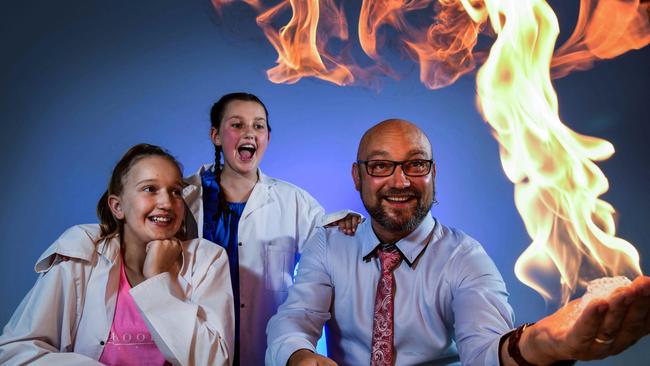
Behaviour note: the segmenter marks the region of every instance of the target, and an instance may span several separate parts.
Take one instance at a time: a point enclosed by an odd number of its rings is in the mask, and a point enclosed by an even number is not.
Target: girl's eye
[[[151,193],[156,192],[156,188],[153,186],[144,186],[143,189],[144,192],[148,192]]]
[[[182,190],[180,189],[172,189],[171,193],[172,193],[173,196],[178,197],[182,197]]]
[[[257,129],[264,129],[267,127],[263,124],[256,124],[255,127]]]
[[[231,127],[234,128],[238,129],[241,128],[242,124],[241,122],[233,122],[232,124],[231,122]]]

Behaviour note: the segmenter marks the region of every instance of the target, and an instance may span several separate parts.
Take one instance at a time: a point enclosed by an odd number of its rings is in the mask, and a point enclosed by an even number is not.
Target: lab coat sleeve
[[[24,298],[5,327],[0,338],[0,364],[5,365],[31,364],[40,365],[64,364],[69,365],[101,365],[97,361],[84,355],[72,353],[77,314],[82,309],[80,287],[80,282],[72,268],[85,266],[77,259],[71,259],[53,265],[50,270],[40,275],[34,286]]]
[[[175,364],[186,365],[232,365],[234,326],[234,305],[227,256],[225,252],[214,244],[207,243],[215,249],[211,257],[206,257],[207,253],[198,251],[193,260],[199,262],[208,261],[207,269],[200,270],[201,265],[192,275],[190,290],[183,292],[176,279],[166,272],[150,278],[131,289],[130,293],[141,312],[156,344],[167,360]]]
[[[305,244],[314,233],[317,228],[326,226],[334,223],[344,218],[350,214],[355,214],[359,216],[363,219],[363,215],[352,210],[345,209],[326,214],[322,206],[306,191],[300,190],[298,198],[299,200],[299,216],[297,217],[299,230],[298,247],[298,253],[302,252]]]
[[[453,270],[451,287],[453,292],[452,309],[454,316],[454,324],[455,336],[462,365],[478,365],[499,366],[498,347],[500,338],[512,328],[513,320],[513,310],[507,302],[508,294],[502,278],[495,265],[478,243],[474,243],[469,247],[459,251],[451,259],[448,264]]]
[[[280,307],[276,315],[272,317],[267,326],[267,338],[266,365],[272,365],[285,366],[291,354],[300,349],[315,351],[316,343],[320,337],[323,326],[331,317],[330,310],[333,291],[332,283],[328,268],[327,249],[324,233],[326,229],[319,229],[307,244],[300,263],[295,283],[288,291],[288,298]]]
[[[298,235],[297,239],[298,253],[302,253],[305,245],[308,240],[315,232],[316,228],[323,226],[323,219],[325,215],[325,212],[323,208],[310,194],[303,190],[299,190],[297,198],[298,200],[298,215],[296,218],[297,221]]]

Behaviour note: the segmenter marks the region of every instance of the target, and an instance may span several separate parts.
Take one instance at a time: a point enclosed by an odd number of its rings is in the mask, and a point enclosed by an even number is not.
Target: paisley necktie
[[[401,254],[396,250],[385,250],[381,248],[378,251],[381,264],[381,276],[377,288],[375,303],[373,326],[372,343],[371,366],[393,366],[393,343],[394,329],[393,325],[395,285],[394,283],[393,270],[398,266],[401,261]]]

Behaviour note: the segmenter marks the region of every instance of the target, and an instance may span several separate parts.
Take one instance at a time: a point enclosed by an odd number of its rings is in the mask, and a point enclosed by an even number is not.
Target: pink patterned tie
[[[371,366],[393,366],[393,342],[394,330],[393,326],[394,306],[394,287],[393,270],[398,266],[401,261],[401,255],[397,250],[389,251],[384,251],[381,247],[378,251],[381,263],[381,276],[378,283],[376,295],[373,326],[372,343]]]

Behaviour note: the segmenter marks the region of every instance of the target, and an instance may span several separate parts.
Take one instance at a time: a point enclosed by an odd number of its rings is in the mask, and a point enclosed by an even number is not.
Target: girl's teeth
[[[171,221],[171,219],[166,217],[152,217],[151,220],[155,222],[167,222]]]

